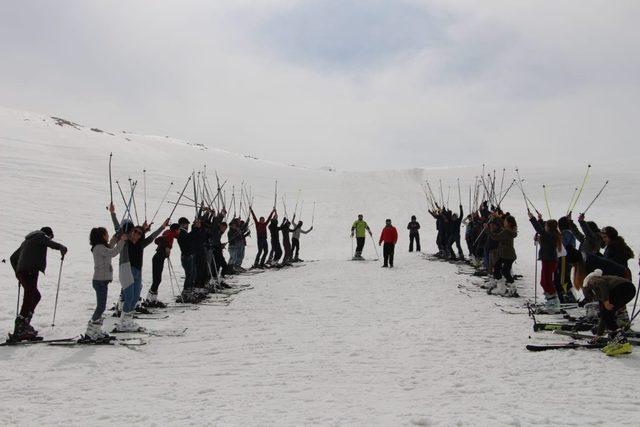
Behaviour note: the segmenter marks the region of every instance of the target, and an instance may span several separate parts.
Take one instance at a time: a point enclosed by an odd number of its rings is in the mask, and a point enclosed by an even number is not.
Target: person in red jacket
[[[267,219],[263,217],[257,218],[252,208],[249,209],[253,218],[256,230],[258,250],[253,267],[254,268],[265,268],[265,263],[269,250],[267,239],[267,226],[276,213],[276,209],[274,207]]]
[[[169,230],[164,231],[162,235],[156,238],[154,242],[157,244],[156,252],[152,259],[152,284],[148,292],[147,298],[143,301],[142,306],[145,308],[166,308],[166,304],[158,300],[157,294],[159,286],[162,280],[162,275],[165,261],[169,256],[174,242],[178,237],[181,231],[179,223],[176,223],[171,225]]]
[[[381,233],[379,241],[379,245],[382,245],[384,242],[383,249],[383,255],[384,261],[383,268],[390,267],[388,268],[393,268],[394,253],[395,245],[398,239],[398,233],[396,228],[392,224],[391,220],[387,218],[386,224]]]

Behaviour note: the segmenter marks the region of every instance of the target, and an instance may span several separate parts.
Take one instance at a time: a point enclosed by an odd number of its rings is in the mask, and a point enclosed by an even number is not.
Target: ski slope
[[[304,202],[302,218],[309,226],[315,201],[314,232],[302,237],[302,258],[318,260],[293,269],[238,278],[238,282],[254,287],[235,296],[230,306],[202,306],[200,310],[170,313],[170,319],[143,322],[153,329],[189,329],[183,337],[150,337],[148,345],[134,349],[117,347],[59,348],[41,345],[0,349],[3,372],[0,402],[4,425],[106,425],[132,423],[143,425],[301,425],[636,425],[640,415],[640,399],[634,389],[640,355],[610,360],[596,351],[527,352],[524,348],[534,334],[526,314],[505,314],[496,303],[516,312],[522,301],[489,296],[476,290],[454,265],[424,260],[421,254],[406,254],[408,240],[404,228],[413,213],[422,224],[423,251],[434,252],[434,229],[419,185],[426,179],[444,184],[443,197],[457,205],[457,176],[462,182],[462,205],[468,206],[466,189],[480,170],[476,167],[352,173],[310,169],[223,151],[167,137],[147,136],[112,130],[95,131],[89,126],[58,125],[51,117],[0,108],[0,171],[2,204],[1,257],[7,259],[28,232],[47,224],[53,227],[56,239],[70,248],[65,260],[55,330],[50,329],[59,259],[51,251],[47,275],[39,280],[43,297],[32,323],[46,336],[68,336],[83,332],[94,302],[88,233],[91,226],[109,226],[107,160],[112,151],[114,179],[127,186],[129,177],[140,180],[146,168],[149,217],[157,207],[169,183],[174,181],[173,201],[190,173],[206,166],[211,180],[215,171],[237,189],[243,182],[253,188],[256,212],[266,214],[272,206],[275,179],[291,213],[298,193]],[[622,162],[617,167],[601,166],[592,158],[593,170],[576,210],[584,209],[607,178],[612,182],[589,214],[601,225],[615,225],[636,251],[640,240],[640,228],[632,213],[640,201],[634,186],[640,174]],[[386,217],[392,219],[401,233],[394,270],[381,270],[378,262],[352,263],[349,228],[358,213],[363,213],[377,237]],[[584,165],[559,169],[520,167],[528,192],[539,210],[546,213],[541,184],[549,186],[551,211],[555,217],[566,210],[573,189],[583,179]],[[532,297],[534,251],[521,194],[513,190],[503,204],[520,222],[516,271],[525,276],[519,283],[522,296]],[[16,281],[8,264],[0,264],[0,331],[10,332],[15,314]],[[151,248],[147,251],[143,273],[144,294],[150,281]],[[160,288],[161,300],[172,299],[167,275]],[[193,208],[180,206],[173,217],[193,216]],[[165,203],[155,222],[160,223],[171,209]],[[255,254],[254,240],[250,240],[245,263]],[[119,283],[110,284],[110,301],[116,297]],[[141,193],[137,193],[138,215],[143,216]],[[364,256],[376,255],[368,240]],[[562,340],[558,336],[543,335],[536,340]],[[122,203],[116,189],[116,208],[122,213]],[[179,265],[179,254],[175,251],[172,264]]]

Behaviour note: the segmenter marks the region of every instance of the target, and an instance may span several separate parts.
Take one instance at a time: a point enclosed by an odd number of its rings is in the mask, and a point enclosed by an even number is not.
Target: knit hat
[[[40,229],[43,233],[51,239],[55,238],[52,230],[51,227],[45,226]]]

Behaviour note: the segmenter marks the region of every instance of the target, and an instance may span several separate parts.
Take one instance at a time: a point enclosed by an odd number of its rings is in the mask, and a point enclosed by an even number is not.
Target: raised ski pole
[[[584,211],[583,214],[585,214],[591,207],[599,197],[602,193],[607,185],[609,181],[607,180],[603,186],[591,202]]]
[[[110,198],[110,202],[112,206],[113,204],[113,195],[112,168],[112,153],[110,153],[109,158],[109,165],[108,169],[109,175]]]
[[[184,186],[182,191],[171,212],[167,218],[171,218],[177,207],[177,206],[181,199],[189,183],[192,178],[192,176],[189,176],[187,181]],[[196,209],[196,216],[197,214],[197,207]]]
[[[62,270],[64,259],[64,254],[61,258],[61,259],[58,277],[56,290],[56,294],[54,307],[54,311],[51,325],[52,329],[54,328],[58,302],[59,294],[61,279]]]
[[[282,199],[285,215],[285,217],[288,218],[287,208],[285,196],[283,194]]]
[[[578,190],[578,187],[575,187],[574,191],[571,197],[568,208],[566,214],[566,215],[570,215],[568,214],[571,213],[571,209],[573,202],[573,201]]]
[[[502,169],[502,174],[500,188],[500,197],[502,197],[504,185],[505,172],[505,168]]]
[[[312,221],[311,225],[313,228],[315,215],[315,210],[316,202],[313,203],[312,216]]]
[[[131,213],[131,206],[133,202],[134,193],[136,186],[136,184],[134,184],[131,191],[130,198],[128,203],[125,203],[126,207],[121,223],[126,219],[128,215],[130,220],[132,220]]]
[[[278,186],[278,182],[279,181],[275,180],[275,184],[274,199],[274,203],[273,208],[276,209],[277,201]]]
[[[581,195],[587,180],[590,171],[591,165],[589,164],[583,180],[582,184],[574,201],[573,205],[569,211],[573,211]]]
[[[194,201],[195,214],[197,217],[198,213],[198,203],[197,190],[196,185],[195,172],[192,172],[190,179],[193,178]],[[180,200],[179,198],[178,201]]]
[[[296,201],[294,208],[294,216],[296,215],[297,211],[297,209],[299,202],[301,190],[299,189],[297,194]]]
[[[548,199],[548,195],[547,188],[545,184],[542,185],[543,189],[545,201],[545,203],[547,210],[549,218],[550,219],[552,218],[551,211],[550,213],[550,208]]]
[[[500,207],[502,202],[505,198],[509,192],[510,190],[516,182],[515,178],[510,185],[505,191],[498,203],[498,207]]]
[[[459,205],[463,204],[461,202],[461,193],[460,184],[460,180],[461,179],[457,178],[457,183],[459,199]]]
[[[441,204],[444,208],[444,201],[442,185],[442,181],[440,178],[439,183],[440,192],[441,200]]]
[[[147,194],[146,175],[146,169],[143,169],[143,182],[144,202],[144,215],[145,223],[147,220]]]
[[[121,187],[118,180],[115,181],[118,188],[118,189],[123,201],[123,203],[126,207],[127,203],[127,202]]]
[[[133,190],[136,185],[137,187],[137,181],[133,182],[130,177],[128,180],[130,184],[131,192],[131,197],[133,202],[134,212],[136,219],[136,223],[140,224],[139,223],[139,220],[135,198],[133,194]]]
[[[450,199],[451,187],[452,186],[448,185],[448,193],[447,202],[447,206],[450,206]]]
[[[159,205],[149,223],[150,224],[152,224],[160,209],[162,205],[166,199],[168,195],[168,194],[171,189],[173,185],[173,182],[170,182],[170,184],[163,197],[162,200]]]

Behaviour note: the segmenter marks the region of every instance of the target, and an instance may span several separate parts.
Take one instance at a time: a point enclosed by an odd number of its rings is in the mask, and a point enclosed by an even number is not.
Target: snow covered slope
[[[456,177],[462,179],[462,205],[467,206],[466,190],[479,168],[423,169],[363,173],[331,172],[257,159],[165,137],[144,136],[105,129],[101,131],[29,113],[0,108],[0,173],[3,226],[0,230],[0,257],[7,258],[29,231],[49,224],[59,240],[68,246],[55,331],[48,327],[52,315],[58,259],[50,253],[48,274],[40,281],[43,298],[33,323],[44,333],[59,336],[81,333],[93,301],[88,233],[92,226],[108,226],[107,156],[113,151],[114,178],[127,185],[129,177],[141,180],[143,167],[147,170],[148,211],[155,211],[170,181],[178,191],[192,170],[206,166],[212,178],[214,169],[238,188],[242,182],[253,187],[256,212],[266,214],[273,204],[273,184],[276,178],[292,212],[298,190],[304,202],[303,219],[309,225],[313,201],[316,205],[314,232],[302,238],[303,258],[320,260],[298,268],[239,279],[255,288],[237,295],[229,307],[204,307],[145,324],[160,329],[190,327],[185,337],[155,337],[137,351],[123,348],[3,348],[0,352],[4,374],[0,395],[3,424],[172,424],[297,425],[301,424],[528,425],[635,424],[640,414],[640,401],[633,390],[639,355],[611,361],[595,351],[528,354],[523,348],[532,332],[527,316],[503,314],[494,303],[512,307],[518,302],[458,289],[469,282],[453,266],[425,261],[419,254],[406,254],[407,237],[403,229],[413,213],[423,225],[423,247],[434,252],[434,231],[419,184],[426,179],[444,181],[444,198],[457,205]],[[594,167],[577,210],[583,209],[607,178],[612,182],[590,213],[600,225],[614,224],[636,250],[640,237],[640,226],[633,215],[640,199],[634,188],[640,177],[633,168],[600,166],[596,159],[583,159]],[[386,217],[392,218],[402,232],[395,271],[380,270],[378,263],[351,263],[350,224],[362,212],[377,235]],[[584,172],[583,166],[562,169],[521,170],[534,204],[544,212],[541,184],[549,185],[552,215],[562,213]],[[503,205],[517,216],[521,229],[516,270],[526,276],[520,283],[524,296],[532,295],[533,247],[520,193],[512,191]],[[8,333],[15,315],[16,281],[8,264],[0,264],[0,331]],[[150,281],[150,249],[142,276],[146,287]],[[193,215],[193,208],[179,207],[173,219]],[[160,288],[161,299],[171,299],[167,277]],[[162,206],[157,222],[169,213],[169,204]],[[253,240],[247,250],[247,262],[256,251]],[[368,243],[364,256],[373,257],[373,247]],[[111,285],[111,300],[117,294],[118,283]],[[143,214],[139,196],[138,213]]]

